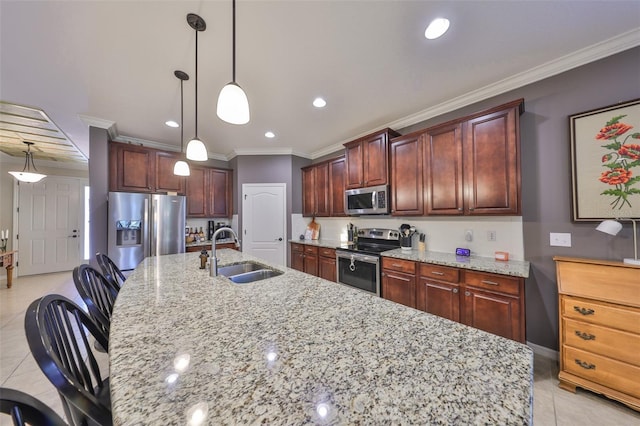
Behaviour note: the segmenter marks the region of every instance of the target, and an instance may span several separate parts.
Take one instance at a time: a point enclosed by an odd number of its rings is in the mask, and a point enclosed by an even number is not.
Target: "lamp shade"
[[[186,155],[187,159],[195,161],[208,161],[208,156],[206,148],[204,144],[200,139],[194,138],[187,145],[186,151]]]
[[[242,88],[237,84],[233,82],[230,82],[222,88],[218,98],[217,107],[217,114],[219,118],[226,122],[233,124],[247,124],[250,120],[250,115],[248,99]]]
[[[13,172],[7,172],[12,175],[18,180],[22,182],[30,183],[34,183],[38,182],[44,178],[46,177],[46,175],[37,173],[12,171]]]
[[[178,176],[190,176],[190,169],[188,163],[184,161],[180,160],[175,163],[173,173]]]
[[[618,234],[622,228],[622,224],[615,220],[603,220],[596,228],[596,230],[614,236]]]

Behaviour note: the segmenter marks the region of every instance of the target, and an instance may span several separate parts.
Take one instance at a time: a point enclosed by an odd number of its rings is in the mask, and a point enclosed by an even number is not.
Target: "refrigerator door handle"
[[[148,197],[144,199],[144,222],[143,229],[144,237],[143,235],[144,257],[150,257],[152,244],[151,239],[152,232],[150,232],[149,198]]]

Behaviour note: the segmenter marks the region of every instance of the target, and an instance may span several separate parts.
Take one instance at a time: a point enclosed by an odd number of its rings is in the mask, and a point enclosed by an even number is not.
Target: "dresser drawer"
[[[460,272],[457,268],[453,268],[449,267],[430,264],[420,264],[420,276],[426,278],[430,278],[451,283],[459,283],[459,278]]]
[[[398,259],[394,258],[382,257],[382,265],[383,269],[387,269],[410,274],[416,274],[416,262],[405,260]]]
[[[564,345],[563,348],[563,369],[567,372],[591,381],[627,394],[637,398],[640,397],[640,367],[635,366]]]
[[[330,257],[335,258],[336,256],[335,249],[329,248],[321,247],[320,246],[319,251],[320,256],[326,257]]]
[[[640,334],[640,309],[626,306],[621,306],[613,304],[570,296],[561,295],[561,316],[600,325]]]
[[[304,252],[309,254],[313,254],[317,255],[318,253],[318,247],[316,246],[304,245]]]
[[[465,283],[472,286],[489,290],[518,296],[520,293],[520,281],[518,278],[492,274],[470,271],[464,271],[464,281]]]
[[[640,335],[613,329],[581,321],[563,318],[563,341],[566,345],[635,365],[640,367]]]

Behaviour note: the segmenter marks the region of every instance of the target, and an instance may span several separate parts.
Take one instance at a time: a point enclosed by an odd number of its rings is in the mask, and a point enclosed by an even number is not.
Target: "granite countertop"
[[[206,240],[204,241],[194,242],[185,244],[185,247],[194,247],[207,246],[211,248],[212,241],[210,240]],[[222,239],[216,240],[216,244],[220,244],[233,243],[235,242],[235,240],[231,238],[226,238],[228,239]]]
[[[306,239],[304,240],[296,239],[292,239],[288,242],[327,248],[347,247],[348,242],[335,239],[324,239],[310,240]]]
[[[198,269],[199,261],[197,252],[146,258],[128,278],[117,298],[111,324],[109,353],[112,409],[114,424],[187,424],[189,420],[200,415],[203,424],[477,424],[523,425],[532,423],[533,352],[522,344],[392,302],[364,292],[280,266],[284,275],[240,286],[222,276],[209,277],[208,271]],[[248,260],[263,261],[229,248],[218,251],[221,266]]]
[[[415,249],[407,250],[399,248],[394,250],[383,252],[382,256],[448,266],[485,272],[528,278],[529,274],[530,265],[528,261],[518,261],[514,260],[506,261],[498,261],[493,258],[488,257],[470,256],[469,257],[459,256],[449,253],[426,251],[420,251]]]

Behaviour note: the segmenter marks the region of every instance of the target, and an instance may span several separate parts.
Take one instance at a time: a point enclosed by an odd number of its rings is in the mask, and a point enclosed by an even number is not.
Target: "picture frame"
[[[571,147],[572,209],[574,221],[600,221],[606,219],[627,218],[640,219],[640,98],[605,107],[580,113],[569,116]]]

